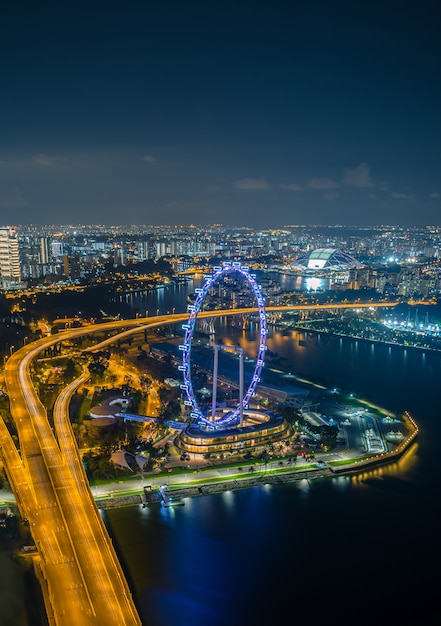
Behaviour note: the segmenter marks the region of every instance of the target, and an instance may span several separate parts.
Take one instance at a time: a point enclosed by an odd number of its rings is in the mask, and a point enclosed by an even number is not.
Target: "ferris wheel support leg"
[[[213,377],[213,383],[212,400],[212,404],[211,419],[214,423],[216,414],[217,390],[218,365],[218,358],[220,345],[217,344],[213,346],[214,348],[214,354]]]
[[[244,385],[244,369],[243,356],[244,352],[243,347],[240,351],[239,366],[239,392],[240,420],[240,424],[241,428],[243,424],[243,407]]]

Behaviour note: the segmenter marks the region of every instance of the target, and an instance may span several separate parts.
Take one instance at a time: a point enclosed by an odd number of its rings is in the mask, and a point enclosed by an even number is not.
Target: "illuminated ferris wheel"
[[[187,306],[190,313],[188,322],[182,325],[185,332],[184,343],[178,347],[183,353],[182,364],[178,367],[183,373],[184,383],[180,386],[186,393],[187,399],[184,403],[191,407],[191,417],[201,423],[205,423],[213,427],[223,427],[227,424],[236,423],[242,419],[243,409],[246,409],[260,379],[266,349],[267,327],[266,314],[264,306],[264,300],[254,274],[250,274],[249,268],[235,261],[234,263],[226,263],[221,267],[213,267],[213,274],[204,275],[204,286],[195,290],[197,296],[193,305]],[[239,403],[225,418],[213,423],[214,415],[210,422],[198,406],[194,393],[191,378],[191,367],[190,363],[192,340],[198,314],[204,300],[214,283],[226,276],[235,273],[241,275],[248,283],[252,289],[257,303],[259,322],[259,330],[258,349],[254,371],[248,389],[244,394],[240,394]],[[217,366],[216,371],[213,375],[213,391],[217,383]],[[242,389],[243,380],[239,381]],[[212,395],[215,399],[215,390]]]

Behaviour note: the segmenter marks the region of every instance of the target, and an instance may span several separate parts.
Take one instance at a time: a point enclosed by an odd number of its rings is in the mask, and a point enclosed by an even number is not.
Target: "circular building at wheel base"
[[[245,409],[244,414],[244,421],[242,426],[235,425],[223,428],[216,428],[215,421],[211,428],[196,420],[192,422],[176,437],[175,444],[177,448],[188,453],[199,454],[233,452],[244,452],[250,449],[269,444],[288,438],[293,434],[292,426],[280,415],[273,411],[265,411],[254,409]]]

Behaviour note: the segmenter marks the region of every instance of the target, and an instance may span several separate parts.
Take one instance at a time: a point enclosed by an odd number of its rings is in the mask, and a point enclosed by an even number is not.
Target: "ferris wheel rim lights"
[[[250,274],[248,266],[243,266],[238,261],[213,267],[213,273],[205,275],[203,287],[195,289],[197,296],[193,305],[187,305],[190,313],[188,321],[181,326],[185,331],[184,343],[178,347],[182,352],[182,366],[178,367],[183,373],[184,383],[181,387],[187,395],[186,405],[192,407],[191,417],[205,423],[207,427],[214,428],[214,423],[208,420],[199,408],[192,388],[190,363],[191,349],[191,342],[198,315],[204,299],[212,285],[221,278],[229,274],[238,273],[244,277],[252,288],[256,299],[259,316],[259,347],[256,359],[256,363],[249,387],[244,395],[242,402],[243,409],[247,408],[249,402],[255,391],[264,363],[265,352],[267,348],[266,344],[267,330],[266,314],[264,306],[264,299],[260,291],[260,287],[256,282],[254,274]],[[237,422],[240,411],[240,401],[238,405],[226,418],[216,421],[217,427],[223,427],[229,424]]]

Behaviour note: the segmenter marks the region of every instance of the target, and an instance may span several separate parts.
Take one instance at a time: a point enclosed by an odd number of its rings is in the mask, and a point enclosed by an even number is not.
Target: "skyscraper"
[[[49,260],[49,248],[48,241],[47,237],[40,237],[39,244],[40,242],[39,259],[41,264],[47,264]]]
[[[4,227],[0,227],[0,283],[3,288],[8,288],[12,286],[17,285],[20,281],[21,276],[18,239],[17,232],[11,227],[8,226]]]
[[[59,241],[52,241],[51,246],[51,250],[53,258],[54,257],[62,257],[64,253],[63,242]]]

